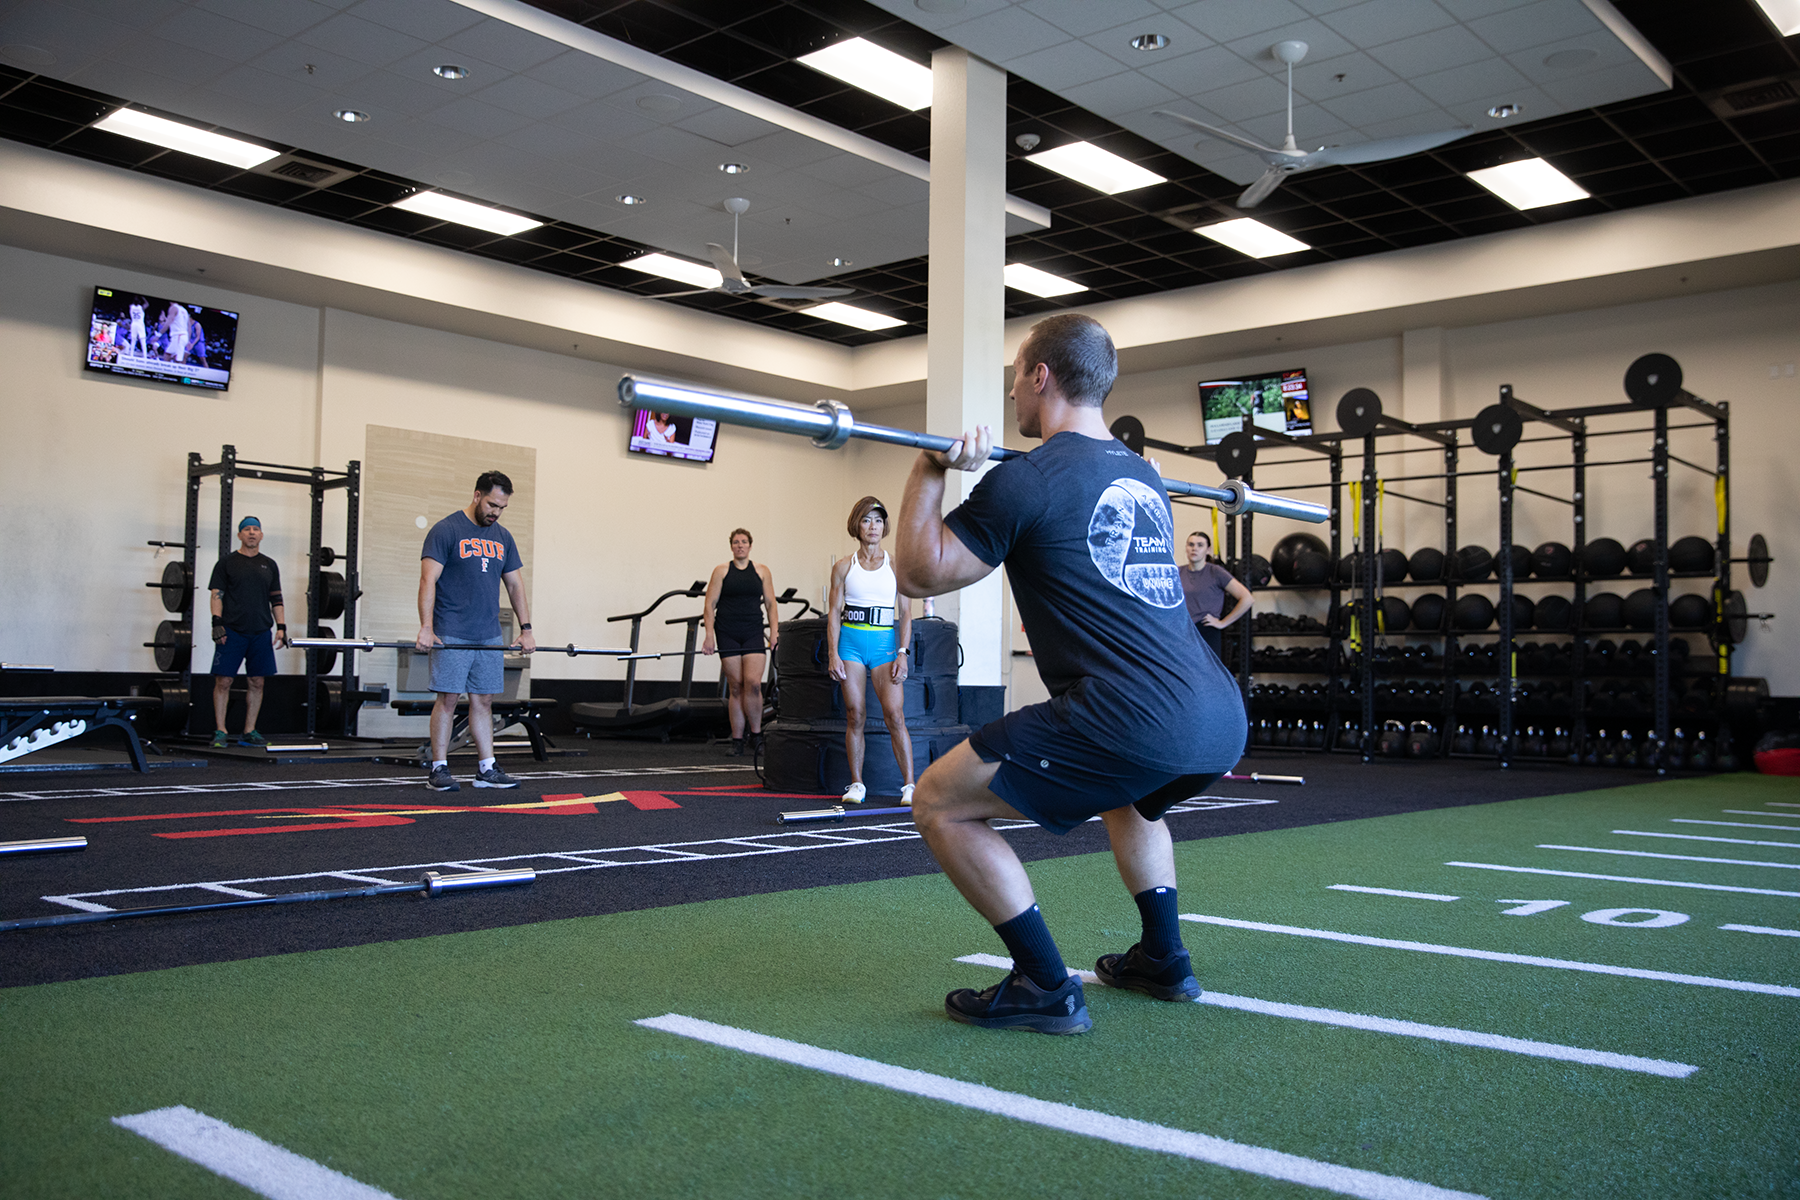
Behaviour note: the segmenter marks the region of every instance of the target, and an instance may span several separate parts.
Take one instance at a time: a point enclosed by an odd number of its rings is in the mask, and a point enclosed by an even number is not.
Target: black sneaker
[[[735,757],[742,756],[744,752],[745,739],[741,738],[731,738],[729,747],[726,752],[728,756]]]
[[[426,784],[429,789],[441,792],[455,792],[460,790],[460,785],[450,772],[447,765],[442,766],[433,766],[430,770]]]
[[[1142,992],[1160,1000],[1197,1000],[1203,991],[1192,973],[1190,954],[1186,949],[1181,949],[1162,959],[1153,958],[1142,951],[1139,944],[1134,944],[1127,953],[1102,955],[1096,962],[1095,971],[1101,981],[1111,987]]]
[[[999,983],[979,993],[969,989],[959,989],[948,994],[945,1000],[946,1014],[952,1019],[966,1024],[995,1029],[1021,1029],[1048,1034],[1077,1034],[1089,1031],[1092,1027],[1080,979],[1071,975],[1060,988],[1047,991],[1023,974],[1012,971]]]
[[[520,786],[518,781],[498,768],[496,764],[476,773],[473,783],[476,788],[512,789]]]

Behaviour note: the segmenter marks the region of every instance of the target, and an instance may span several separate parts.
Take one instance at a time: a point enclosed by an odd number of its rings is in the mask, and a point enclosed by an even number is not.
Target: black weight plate
[[[1747,610],[1744,598],[1740,591],[1733,590],[1726,597],[1721,607],[1721,629],[1725,639],[1729,643],[1735,645],[1743,642],[1747,633]]]
[[[318,565],[322,568],[327,568],[333,565],[338,557],[334,549],[328,546],[325,546],[320,549],[318,560]]]
[[[191,585],[186,564],[179,561],[171,561],[165,565],[161,578],[160,596],[166,610],[173,613],[180,613],[186,605],[191,589]]]
[[[319,617],[327,620],[341,618],[345,609],[346,593],[344,576],[335,572],[325,571],[320,573],[321,586],[323,594],[321,602]]]
[[[1624,377],[1624,389],[1631,402],[1642,407],[1665,407],[1672,403],[1682,390],[1683,376],[1681,366],[1671,357],[1657,352],[1640,357],[1631,364]]]
[[[315,674],[321,676],[331,674],[336,664],[339,651],[335,649],[319,649],[305,652],[316,656]],[[317,638],[330,639],[337,637],[335,632],[330,626],[314,625],[309,632],[309,636]]]
[[[1142,456],[1145,448],[1145,431],[1142,422],[1134,416],[1123,415],[1114,420],[1110,428],[1111,434],[1133,452]]]
[[[177,670],[182,655],[191,650],[191,628],[188,624],[164,620],[157,627],[152,648],[158,671],[171,672]]]
[[[1499,456],[1511,450],[1519,442],[1523,432],[1523,421],[1517,412],[1507,405],[1495,404],[1484,408],[1476,417],[1472,432],[1476,447],[1489,455]]]
[[[1751,536],[1749,541],[1747,563],[1749,577],[1754,587],[1761,588],[1767,583],[1768,569],[1771,560],[1764,535],[1758,533]]]
[[[1255,439],[1252,435],[1241,430],[1227,435],[1219,441],[1215,454],[1215,461],[1226,478],[1245,478],[1254,466],[1257,451]]]
[[[1360,437],[1371,433],[1377,426],[1382,415],[1382,402],[1377,394],[1366,388],[1355,388],[1345,393],[1338,406],[1337,415],[1339,427],[1346,435]]]

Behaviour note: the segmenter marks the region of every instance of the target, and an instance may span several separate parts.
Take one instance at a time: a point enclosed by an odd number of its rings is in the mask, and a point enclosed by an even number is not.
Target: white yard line
[[[1771,812],[1764,810],[1728,810],[1719,810],[1725,814],[1740,815],[1754,815],[1764,817],[1779,817],[1800,820],[1800,813],[1787,813]]]
[[[1206,991],[1194,1003],[1322,1024],[1503,1051],[1517,1054],[1639,1072],[1672,1078],[1685,1078],[1699,1068],[1689,1064],[1517,1038],[1463,1029]],[[1011,970],[1012,960],[997,955],[975,954],[960,957],[954,961]],[[1091,972],[1070,970],[1088,983],[1099,984],[1098,976]]]
[[[1736,828],[1780,830],[1786,832],[1795,832],[1794,827],[1780,825],[1724,821],[1695,819],[1671,818],[1672,823],[1696,824],[1712,826],[1719,826]]]
[[[1794,891],[1636,877],[1481,863],[1450,861],[1443,865],[1515,873],[1577,878],[1689,889],[1800,898],[1800,891]]]
[[[1619,855],[1692,862],[1745,865],[1783,869],[1800,870],[1800,863],[1787,863],[1756,860],[1685,855],[1612,848],[1605,848],[1552,844],[1539,844],[1536,848],[1553,849],[1590,853]]]
[[[113,1122],[269,1200],[396,1200],[390,1193],[366,1184],[200,1112],[181,1105],[113,1118]]]
[[[1344,884],[1328,885],[1328,890],[1336,890],[1444,902],[1459,901],[1459,896]]]
[[[1759,934],[1792,937],[1800,937],[1800,930],[1792,930],[1741,924],[1727,924],[1717,927],[1722,930],[1737,931]]]
[[[1625,835],[1677,840],[1688,840],[1765,847],[1785,847],[1800,848],[1800,842],[1787,842],[1715,836],[1617,829],[1610,831],[1616,835]]]
[[[1361,945],[1516,964],[1765,994],[1800,997],[1800,987],[1770,984],[1502,952],[1377,937],[1196,914],[1181,914],[1181,920],[1233,928],[1298,936]]]
[[[1342,1166],[1273,1150],[1037,1098],[672,1013],[637,1021],[638,1025],[907,1094],[1118,1145],[1164,1153],[1269,1178],[1371,1200],[1474,1200],[1474,1195],[1395,1176]]]

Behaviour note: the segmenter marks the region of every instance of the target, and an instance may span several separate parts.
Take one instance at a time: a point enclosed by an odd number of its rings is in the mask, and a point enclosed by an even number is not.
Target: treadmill
[[[670,619],[664,623],[688,625],[681,682],[676,698],[642,703],[634,699],[638,659],[629,659],[622,703],[582,702],[569,706],[571,723],[591,736],[654,737],[666,743],[675,732],[708,725],[723,716],[724,700],[696,700],[691,696],[698,632],[702,617],[697,614],[691,617]],[[685,589],[665,592],[643,611],[609,617],[608,622],[631,621],[629,645],[634,656],[639,651],[642,621],[666,601],[675,597],[696,598],[705,596],[706,583],[698,580]]]

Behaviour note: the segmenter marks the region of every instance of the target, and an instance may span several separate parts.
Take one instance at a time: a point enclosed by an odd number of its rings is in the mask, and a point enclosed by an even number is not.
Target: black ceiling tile
[[[1760,161],[1750,149],[1741,145],[1734,144],[1703,152],[1669,159],[1664,163],[1675,176],[1681,180],[1761,167]]]
[[[1368,178],[1384,187],[1394,187],[1452,177],[1459,173],[1427,154],[1418,154],[1399,159],[1359,165],[1358,170]]]
[[[639,285],[647,281],[648,277],[639,272],[614,265],[596,267],[579,275],[585,281],[620,290],[637,291]]]
[[[1773,182],[1777,178],[1776,173],[1766,166],[1759,165],[1754,167],[1739,169],[1683,180],[1695,194],[1705,194]]]
[[[871,9],[876,14],[867,22],[850,16],[844,11],[848,6],[829,5],[840,14],[836,19],[845,24],[848,30],[910,59],[929,66],[934,51],[950,44],[944,40],[908,22],[894,19],[887,13]]]
[[[746,7],[742,0],[658,0],[659,6],[677,12],[695,21],[715,29],[723,28],[741,19],[744,15]]]
[[[1639,164],[1591,174],[1581,174],[1578,178],[1580,185],[1593,194],[1607,196],[1669,182],[1669,173],[1651,162]]]
[[[1767,27],[1748,0],[1699,6],[1679,0],[1619,0],[1618,7],[1627,20],[1677,63],[1688,57],[1716,53],[1770,37]],[[1695,19],[1697,14],[1703,14],[1703,19]]]
[[[554,222],[525,231],[515,236],[520,240],[528,242],[554,250],[565,251],[596,244],[597,238],[594,232]]]
[[[495,234],[449,223],[444,223],[424,230],[415,235],[417,240],[464,250],[468,250],[494,240]]]
[[[1331,248],[1331,255],[1334,260],[1342,260],[1360,257],[1393,249],[1385,239],[1371,238],[1364,238],[1359,240],[1338,245]]]
[[[726,32],[715,32],[671,49],[665,54],[668,59],[724,80],[734,80],[785,61],[782,57]]]
[[[1090,191],[1087,197],[1075,203],[1060,207],[1055,215],[1089,225],[1108,225],[1110,232],[1116,232],[1115,225],[1131,218],[1142,216],[1142,211],[1116,197]]]
[[[1117,239],[1099,229],[1081,226],[1070,226],[1061,228],[1055,228],[1042,235],[1046,243],[1068,252],[1080,254],[1107,250],[1119,244]]]
[[[1783,74],[1794,69],[1794,60],[1782,45],[1771,41],[1758,45],[1748,46],[1703,58],[1684,60],[1680,66],[1681,76],[1695,89],[1704,92],[1727,90],[1740,85]]]
[[[329,186],[328,191],[384,205],[393,203],[416,191],[416,185],[392,182],[389,179],[366,173],[351,176]]]
[[[9,91],[4,100],[4,104],[78,125],[86,125],[119,107],[117,102],[89,93],[69,91],[37,78]]]
[[[1454,170],[1465,174],[1469,172],[1536,157],[1536,153],[1523,143],[1510,137],[1477,140],[1469,139],[1440,148],[1432,153]]]
[[[0,93],[4,93],[10,87],[24,82],[34,77],[32,73],[27,71],[0,63]]]
[[[1338,247],[1367,240],[1370,235],[1357,225],[1343,220],[1334,224],[1305,231],[1303,240],[1314,247]]]
[[[373,209],[348,219],[350,223],[406,237],[410,237],[439,223],[437,219],[408,211],[389,207]]]
[[[1089,141],[1104,137],[1115,132],[1118,128],[1103,118],[1079,108],[1069,107],[1057,112],[1054,117],[1046,120],[1046,127],[1043,132],[1044,143],[1039,149],[1048,149],[1075,141]]]
[[[363,215],[378,206],[358,197],[337,194],[327,190],[309,189],[307,192],[287,202],[285,206],[318,215],[344,220]],[[483,233],[481,241],[490,239],[495,235]]]
[[[1455,175],[1444,178],[1399,187],[1395,190],[1406,200],[1416,205],[1427,206],[1466,200],[1490,194],[1465,176]]]
[[[1691,126],[1717,123],[1717,118],[1705,104],[1691,95],[1681,95],[1646,103],[1624,102],[1598,110],[1611,123],[1628,136],[1635,138]]]
[[[1140,212],[1156,212],[1192,203],[1196,200],[1190,188],[1174,182],[1164,182],[1116,194],[1114,198],[1117,202],[1127,205]]]
[[[1731,118],[1729,125],[1742,136],[1751,140],[1789,133],[1800,132],[1800,102],[1794,102],[1781,107]],[[1800,92],[1800,85],[1795,89]]]
[[[1548,157],[1547,161],[1568,176],[1579,178],[1624,167],[1645,165],[1645,155],[1628,142],[1615,141],[1608,144],[1592,146],[1579,150],[1559,153]]]
[[[241,173],[241,168],[177,152],[171,152],[149,161],[138,168],[148,173],[205,187],[209,187]]]
[[[1319,171],[1309,172],[1303,177],[1294,179],[1284,184],[1282,189],[1317,202],[1332,202],[1345,197],[1365,194],[1378,189],[1376,184],[1345,168],[1328,168]]]
[[[927,305],[929,295],[928,285],[917,284],[910,284],[905,286],[885,288],[881,293],[884,297],[899,304],[919,306]]]
[[[1516,211],[1499,198],[1484,190],[1481,194],[1465,199],[1431,206],[1429,212],[1441,221],[1460,228],[1468,222],[1499,216]]]
[[[1106,231],[1118,237],[1142,246],[1145,239],[1152,239],[1172,231],[1172,227],[1159,217],[1149,215],[1145,213],[1132,213],[1125,217],[1105,223]]]
[[[1800,158],[1800,132],[1761,139],[1752,143],[1752,148],[1764,159],[1771,162],[1788,162]]]
[[[546,251],[543,247],[518,241],[516,238],[508,236],[473,248],[473,252],[485,256],[515,263],[522,263],[541,258],[554,253]]]
[[[841,85],[837,92],[795,106],[843,128],[858,131],[886,123],[908,112],[897,104],[857,88]]]
[[[797,62],[786,62],[740,78],[736,82],[740,85],[791,107],[801,107],[838,94],[846,88],[844,84]]]
[[[1091,188],[1033,165],[1015,161],[1009,166],[1007,192],[1053,209],[1060,209],[1100,195]]]
[[[1723,146],[1739,144],[1739,140],[1723,122],[1713,121],[1708,124],[1642,135],[1636,139],[1639,146],[1652,157],[1665,158],[1708,150]]]
[[[1443,227],[1442,223],[1427,213],[1417,209],[1405,209],[1400,211],[1371,215],[1360,218],[1357,223],[1370,232],[1383,237],[1390,237],[1400,232]]]
[[[1332,202],[1329,206],[1332,211],[1346,217],[1359,218],[1378,213],[1392,212],[1409,207],[1399,195],[1383,191],[1348,197]]]
[[[1090,288],[1103,288],[1129,281],[1132,276],[1112,266],[1095,266],[1076,273],[1070,278]]]
[[[1455,239],[1458,235],[1455,230],[1434,223],[1433,225],[1409,230],[1394,232],[1386,235],[1397,247],[1407,248],[1432,244]]]
[[[217,185],[218,190],[273,204],[281,204],[311,190],[307,185],[280,178],[248,172],[244,172]]]
[[[79,131],[82,125],[0,104],[0,136],[38,146],[49,146]]]
[[[1459,228],[1467,237],[1490,233],[1525,228],[1535,223],[1528,215],[1508,207],[1506,211],[1485,217],[1475,217],[1457,223]]]
[[[1771,169],[1779,179],[1785,180],[1800,177],[1800,157],[1771,164]]]
[[[1585,116],[1578,120],[1551,122],[1514,128],[1513,135],[1541,156],[1546,156],[1617,142],[1618,132],[1605,121],[1593,116]]]
[[[1605,200],[1616,209],[1624,209],[1685,198],[1690,194],[1687,188],[1678,183],[1668,180],[1665,176],[1661,182],[1640,188],[1608,194]]]
[[[884,119],[862,126],[858,132],[893,147],[927,160],[930,154],[930,121],[927,112],[910,112],[902,110]]]
[[[170,152],[143,142],[93,128],[86,128],[73,133],[57,145],[58,149],[107,162],[123,165],[135,166]]]
[[[661,54],[676,46],[703,36],[709,31],[707,25],[649,0],[630,0],[586,22],[590,27],[629,44]]]

